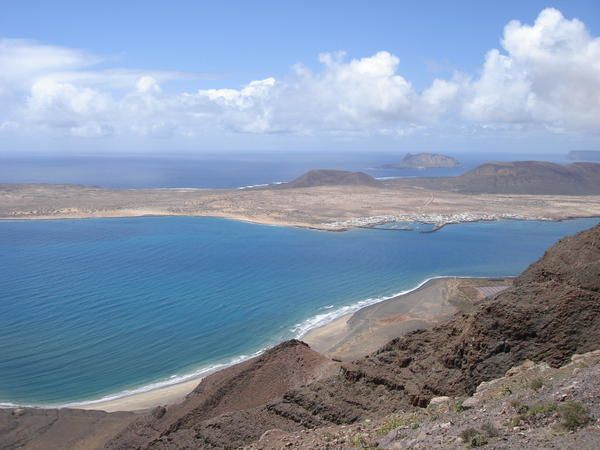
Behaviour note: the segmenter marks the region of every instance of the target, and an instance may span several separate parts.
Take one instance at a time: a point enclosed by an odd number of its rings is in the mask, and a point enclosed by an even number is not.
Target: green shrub
[[[565,403],[558,409],[561,417],[561,425],[567,429],[567,430],[574,431],[586,425],[591,419],[587,410],[580,402],[570,401]]]
[[[529,383],[529,387],[533,390],[537,392],[539,390],[544,386],[544,382],[542,378],[535,378]]]
[[[404,415],[390,417],[375,433],[380,436],[384,435],[395,429],[402,427],[416,429],[420,427],[419,421],[419,417],[415,414],[402,414]]]
[[[557,405],[552,402],[546,402],[548,403],[543,403],[535,405],[529,408],[528,413],[527,411],[527,416],[531,417],[540,416],[548,416],[554,413],[557,409]]]
[[[470,447],[479,447],[487,444],[488,442],[484,434],[483,434],[478,430],[474,428],[467,428],[461,433],[461,437],[464,442]]]
[[[391,431],[404,425],[405,425],[404,421],[400,420],[399,418],[393,417],[386,421],[375,433],[381,436],[388,434]]]

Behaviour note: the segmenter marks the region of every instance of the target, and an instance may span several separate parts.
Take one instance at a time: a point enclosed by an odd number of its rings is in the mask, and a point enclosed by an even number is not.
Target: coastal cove
[[[133,391],[173,385],[244,358],[288,338],[298,336],[313,328],[414,287],[435,276],[502,277],[516,275],[560,238],[597,224],[599,219],[579,219],[560,222],[508,221],[456,224],[433,233],[397,232],[357,229],[342,233],[326,233],[305,229],[263,226],[222,219],[196,217],[145,217],[137,218],[0,222],[0,347],[0,404],[63,405],[125,395]]]

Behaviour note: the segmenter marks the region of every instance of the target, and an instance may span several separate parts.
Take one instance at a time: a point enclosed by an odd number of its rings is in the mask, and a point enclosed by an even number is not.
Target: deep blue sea
[[[406,152],[309,152],[299,153],[281,152],[266,152],[203,154],[195,156],[183,155],[161,156],[73,156],[61,155],[57,156],[41,155],[33,157],[29,155],[0,155],[0,183],[62,183],[92,185],[113,188],[169,188],[184,187],[207,188],[231,188],[288,181],[311,169],[333,169],[362,171],[378,178],[395,177],[440,176],[458,175],[484,162],[496,160],[505,161],[534,159],[568,163],[564,155],[556,154],[543,155],[538,154],[484,153],[449,154],[456,157],[462,164],[460,168],[419,170],[415,169],[378,169],[381,165],[400,162]]]
[[[543,254],[544,250],[560,238],[596,224],[599,219],[581,219],[562,222],[533,222],[509,221],[452,225],[433,233],[363,229],[339,233],[257,225],[220,219],[181,217],[0,222],[0,403],[37,404],[61,404],[122,394],[125,390],[148,389],[148,385],[173,383],[201,370],[249,355],[367,303],[412,288],[428,278],[441,275],[496,276],[515,275]]]

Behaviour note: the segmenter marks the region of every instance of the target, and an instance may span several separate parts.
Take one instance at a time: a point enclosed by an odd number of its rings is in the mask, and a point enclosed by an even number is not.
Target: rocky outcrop
[[[525,362],[508,370],[504,376],[479,385],[472,397],[434,397],[427,407],[397,412],[381,419],[363,421],[346,427],[332,426],[308,432],[274,430],[267,432],[248,448],[254,450],[271,450],[289,447],[296,449],[380,448],[385,449],[462,449],[476,447],[499,449],[569,449],[598,448],[600,437],[597,421],[600,417],[600,385],[597,381],[600,376],[600,350],[572,357],[569,363],[559,368],[551,368],[545,363]]]

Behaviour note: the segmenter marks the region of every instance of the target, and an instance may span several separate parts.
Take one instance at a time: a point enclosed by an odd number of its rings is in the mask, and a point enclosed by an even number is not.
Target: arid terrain
[[[461,176],[430,179],[401,179],[382,182],[360,173],[337,171],[312,171],[287,184],[255,189],[216,190],[204,189],[143,189],[117,190],[71,185],[0,185],[0,219],[41,219],[144,216],[151,215],[214,216],[266,224],[306,227],[334,231],[394,221],[422,221],[442,226],[449,223],[499,219],[556,220],[600,215],[600,164],[592,164],[584,172],[598,175],[581,178],[570,173],[558,175],[560,182],[556,188],[556,175],[548,175],[546,164],[532,169],[540,175],[539,182],[532,183],[532,171],[529,167],[522,175],[514,175],[503,162],[499,172],[485,167]],[[481,193],[481,186],[496,185],[501,193]],[[545,190],[556,193],[544,195]],[[579,195],[582,191],[591,195]]]

